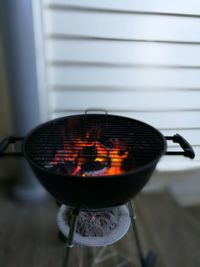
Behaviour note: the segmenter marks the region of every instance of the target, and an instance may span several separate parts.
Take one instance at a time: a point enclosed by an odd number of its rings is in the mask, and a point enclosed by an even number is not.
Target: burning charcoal
[[[107,169],[107,167],[104,162],[94,161],[92,162],[86,162],[82,167],[82,169],[85,174],[85,175],[90,176],[95,176],[95,175],[97,176],[104,173]]]
[[[73,171],[75,167],[76,167],[74,162],[70,161],[66,161],[65,164],[65,173],[70,175]]]
[[[114,146],[110,139],[109,138],[105,138],[104,136],[100,138],[99,141],[100,143],[108,149],[110,149],[114,148]]]
[[[119,150],[118,155],[123,156],[126,152],[128,150],[123,149],[125,150]]]
[[[84,155],[86,155],[87,160],[90,161],[94,161],[97,156],[97,150],[95,146],[87,146],[83,148],[82,153]]]
[[[60,162],[56,164],[52,164],[48,163],[44,166],[47,168],[51,168],[51,170],[53,170],[57,172],[59,172],[63,174],[67,174],[70,175],[73,171],[75,168],[76,167],[74,162],[69,161],[65,161],[64,160],[60,161]]]
[[[84,173],[85,176],[92,176],[90,177],[95,176],[101,176],[105,174],[108,170],[108,168],[106,167],[100,170],[85,172]]]

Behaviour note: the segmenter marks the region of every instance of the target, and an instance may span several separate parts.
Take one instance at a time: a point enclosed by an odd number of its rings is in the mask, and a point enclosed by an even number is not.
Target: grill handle
[[[109,112],[105,109],[97,108],[96,109],[92,108],[89,108],[85,110],[85,115],[86,115],[90,112],[98,112],[99,113],[100,112],[105,113],[106,116],[108,113]]]
[[[21,141],[25,138],[21,137],[18,137],[11,136],[7,137],[0,142],[0,157],[5,156],[23,156],[23,153],[21,152],[4,152],[10,144],[15,144],[16,142]]]
[[[105,119],[105,125],[107,128],[108,122],[108,111],[106,109],[96,108],[97,109],[93,108],[89,108],[85,110],[85,120],[86,124],[85,126],[87,129],[87,119],[88,113],[92,112],[92,113],[96,112],[101,113],[99,112],[104,113]],[[98,127],[98,126],[96,123],[96,131]]]
[[[166,140],[171,140],[175,143],[178,143],[181,147],[184,150],[182,151],[170,151],[166,152],[166,155],[182,155],[189,158],[193,159],[195,157],[195,153],[192,147],[185,138],[184,138],[180,135],[178,134],[176,134],[172,136],[165,136]]]

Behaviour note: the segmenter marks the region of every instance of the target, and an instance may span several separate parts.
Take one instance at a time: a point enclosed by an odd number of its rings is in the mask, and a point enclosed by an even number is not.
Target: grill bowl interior
[[[148,180],[158,161],[165,152],[166,148],[166,142],[161,133],[154,128],[140,121],[120,116],[108,115],[91,114],[89,115],[78,115],[65,117],[50,121],[37,127],[30,132],[26,137],[23,144],[23,148],[25,156],[31,165],[37,177],[47,190],[62,203],[71,206],[85,208],[101,208],[122,205],[132,198],[135,194],[141,190]],[[102,175],[99,169],[96,173],[97,163],[93,164],[96,153],[95,148],[90,147],[83,150],[81,157],[86,158],[88,163],[83,166],[86,170],[88,166],[95,169],[92,176],[84,177],[78,173],[73,175],[74,166],[67,162],[52,167],[51,164],[55,159],[55,155],[69,154],[72,153],[69,157],[73,157],[73,152],[65,151],[66,145],[70,143],[72,147],[81,146],[81,143],[76,141],[87,137],[89,140],[101,143],[105,147],[112,149],[113,142],[120,142],[122,149],[127,151],[127,157],[122,161],[121,168],[121,172],[114,175]],[[118,162],[112,163],[117,166]]]

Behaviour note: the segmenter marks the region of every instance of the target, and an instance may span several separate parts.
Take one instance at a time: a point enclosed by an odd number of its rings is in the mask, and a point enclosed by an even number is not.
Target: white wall
[[[87,108],[106,108],[110,114],[118,114],[139,119],[151,124],[159,129],[166,135],[172,135],[177,132],[183,135],[193,146],[197,157],[192,161],[179,157],[164,157],[158,167],[158,171],[168,173],[168,170],[191,168],[199,168],[200,162],[200,78],[200,2],[196,0],[189,1],[173,0],[164,2],[160,0],[151,1],[113,0],[42,0],[42,13],[45,59],[47,74],[47,89],[49,113],[49,118],[54,118],[66,115],[81,113]],[[168,149],[178,149],[176,145],[170,144]],[[194,183],[198,186],[197,181],[195,173]],[[174,180],[171,171],[169,176]],[[155,175],[155,186],[158,181]]]

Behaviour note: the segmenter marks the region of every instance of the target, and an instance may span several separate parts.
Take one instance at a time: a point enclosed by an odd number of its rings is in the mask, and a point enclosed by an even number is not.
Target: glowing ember
[[[57,150],[53,160],[45,166],[49,168],[61,166],[66,168],[66,173],[75,176],[100,176],[120,174],[124,172],[122,168],[123,162],[128,156],[128,152],[125,146],[117,139],[109,139],[109,145],[107,146],[100,142],[100,132],[97,136],[95,140],[93,134],[90,130],[86,134],[84,138],[76,137],[71,140],[64,140],[64,150]]]

